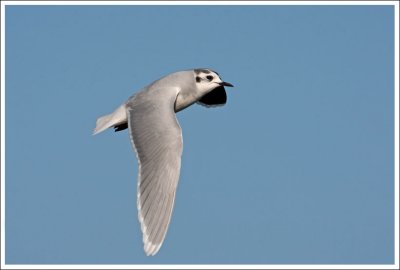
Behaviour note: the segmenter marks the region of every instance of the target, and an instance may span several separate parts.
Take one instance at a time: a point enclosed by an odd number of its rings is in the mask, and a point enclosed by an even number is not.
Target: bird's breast
[[[178,112],[186,108],[191,105],[197,101],[199,97],[198,97],[193,94],[187,93],[182,93],[182,92],[178,94],[175,103],[175,112]]]

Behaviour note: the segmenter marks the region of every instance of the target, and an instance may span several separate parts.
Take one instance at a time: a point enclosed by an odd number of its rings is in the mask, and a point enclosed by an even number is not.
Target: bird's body
[[[183,148],[182,132],[174,114],[197,102],[208,107],[226,104],[226,94],[223,86],[233,86],[230,84],[222,81],[217,73],[207,69],[197,69],[193,70],[183,71],[170,74],[152,83],[131,97],[111,114],[98,118],[94,134],[101,132],[113,126],[116,132],[128,128],[132,144],[136,151],[139,167],[137,198],[138,214],[143,234],[144,249],[147,255],[155,255],[161,246],[168,228],[174,204],[176,188],[178,183],[181,163],[181,156]]]

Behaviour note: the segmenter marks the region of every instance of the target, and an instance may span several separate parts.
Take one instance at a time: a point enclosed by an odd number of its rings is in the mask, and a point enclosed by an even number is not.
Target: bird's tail
[[[127,121],[126,109],[125,104],[123,104],[114,111],[113,113],[99,117],[96,122],[96,126],[93,132],[93,136],[103,131],[108,128],[119,125],[120,124],[126,123]]]

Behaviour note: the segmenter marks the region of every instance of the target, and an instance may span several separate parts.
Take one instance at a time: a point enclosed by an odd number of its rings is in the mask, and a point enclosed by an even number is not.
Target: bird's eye
[[[210,81],[214,80],[213,79],[213,76],[209,75],[205,77]]]

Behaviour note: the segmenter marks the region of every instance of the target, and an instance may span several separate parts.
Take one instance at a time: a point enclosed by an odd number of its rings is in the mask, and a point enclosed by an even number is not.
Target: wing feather
[[[128,113],[128,125],[132,143],[137,155],[139,167],[137,200],[138,214],[143,234],[144,249],[147,255],[155,255],[160,248],[164,240],[171,218],[175,197],[176,189],[179,179],[181,161],[181,157],[183,146],[181,129],[175,116],[174,105],[178,91],[176,88],[168,88],[150,92],[144,92],[135,96],[127,103]]]
[[[227,101],[227,97],[225,89],[223,86],[219,86],[210,92],[205,95],[200,99],[196,102],[199,104],[206,107],[216,107],[225,105]]]

